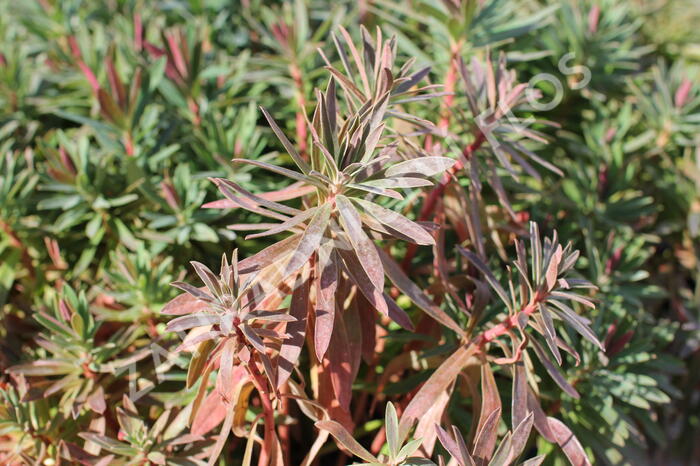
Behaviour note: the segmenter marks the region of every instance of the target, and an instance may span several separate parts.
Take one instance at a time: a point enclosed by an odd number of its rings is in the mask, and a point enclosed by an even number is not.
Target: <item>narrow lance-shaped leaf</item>
[[[467,258],[484,276],[494,290],[505,304],[510,311],[513,312],[511,300],[507,292],[503,288],[485,263],[477,256],[473,253],[461,247],[458,247],[459,252]]]
[[[292,253],[288,263],[286,264],[283,276],[284,277],[297,270],[307,262],[313,253],[317,250],[325,232],[328,226],[331,213],[331,207],[328,202],[319,207],[306,228],[296,248]]]
[[[481,458],[485,460],[489,460],[496,444],[497,437],[497,433],[496,429],[500,418],[501,406],[501,401],[495,381],[492,370],[488,363],[481,364],[481,391],[482,395],[481,410],[477,430],[477,436],[473,453],[477,458]],[[497,418],[493,421],[493,413],[498,413]]]
[[[360,199],[355,200],[363,209],[382,223],[411,238],[415,243],[423,245],[431,245],[435,244],[434,238],[423,228],[419,225],[400,214],[371,202]]]
[[[332,244],[329,242],[321,246],[319,253],[319,259],[317,267],[316,292],[316,303],[314,327],[314,345],[316,356],[320,362],[327,351],[332,334],[335,311],[335,294],[338,284],[338,258],[336,252],[332,250]]]
[[[349,199],[342,195],[336,196],[336,205],[340,214],[341,222],[343,229],[347,234],[360,263],[376,289],[382,292],[384,288],[384,269],[373,242],[362,229],[362,223],[358,213],[351,203]]]
[[[399,436],[398,416],[397,415],[396,410],[391,402],[388,402],[386,407],[385,420],[385,424],[386,436],[390,454],[392,458],[396,458],[402,441]]]
[[[340,444],[354,455],[370,463],[379,463],[378,459],[358,443],[348,431],[343,426],[336,422],[331,420],[323,420],[315,423],[317,428],[328,431],[336,440]]]
[[[280,141],[299,168],[305,173],[309,173],[311,169],[299,154],[269,113],[263,107],[259,107],[269,124],[271,128]]]
[[[423,385],[409,403],[402,414],[399,431],[401,439],[405,437],[415,421],[427,411],[437,397],[452,384],[476,350],[476,346],[472,345],[462,345],[447,359],[441,364]]]
[[[389,167],[386,171],[386,177],[392,177],[403,176],[411,174],[418,174],[422,176],[432,176],[441,173],[450,168],[457,162],[455,160],[445,157],[430,156],[426,157],[419,157],[414,159],[403,161]]]
[[[412,302],[434,319],[447,327],[461,335],[464,333],[460,326],[440,308],[434,305],[432,301],[424,294],[423,290],[410,280],[393,258],[380,248],[376,248],[381,259],[386,273],[390,280],[399,290],[410,298]]]
[[[308,271],[298,275],[295,283],[290,306],[290,315],[297,320],[286,324],[286,331],[291,337],[284,341],[279,353],[278,366],[277,387],[282,386],[290,376],[301,352],[305,337],[306,327],[306,319],[309,305],[310,283]]]
[[[590,466],[590,462],[582,446],[577,438],[565,424],[553,417],[548,417],[547,419],[550,427],[558,443],[573,466]]]
[[[552,378],[557,384],[563,390],[570,396],[576,399],[580,399],[580,396],[576,390],[568,382],[562,373],[551,362],[539,344],[534,338],[530,340],[538,358]]]

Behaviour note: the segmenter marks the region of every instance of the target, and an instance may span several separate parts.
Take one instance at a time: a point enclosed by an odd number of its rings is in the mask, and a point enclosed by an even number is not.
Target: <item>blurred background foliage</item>
[[[566,338],[581,348],[582,365],[566,369],[567,378],[583,396],[578,400],[540,384],[546,413],[562,417],[592,457],[604,464],[698,464],[700,456],[700,388],[700,31],[700,7],[695,0],[554,0],[410,1],[114,0],[0,0],[0,318],[0,386],[4,400],[0,410],[0,454],[27,463],[61,457],[61,439],[94,449],[95,440],[78,434],[89,429],[117,439],[113,410],[115,405],[137,417],[139,411],[121,401],[132,379],[141,388],[157,378],[148,350],[152,340],[166,347],[175,339],[166,332],[159,310],[177,293],[167,284],[184,276],[192,258],[214,267],[222,253],[237,247],[243,258],[270,243],[263,239],[246,241],[226,226],[261,221],[255,213],[201,207],[220,198],[208,177],[225,177],[256,193],[281,189],[287,182],[266,172],[230,162],[236,156],[288,165],[291,161],[257,108],[264,105],[304,152],[304,115],[311,111],[315,88],[325,86],[324,62],[317,49],[337,61],[330,34],[341,24],[358,37],[359,23],[397,36],[399,54],[432,68],[427,80],[455,92],[454,99],[405,104],[418,116],[437,122],[439,115],[451,115],[446,131],[461,135],[469,124],[468,100],[449,76],[455,54],[468,62],[501,51],[521,83],[544,71],[563,78],[561,102],[549,110],[526,109],[519,114],[555,123],[533,125],[550,143],[529,143],[537,155],[563,172],[513,178],[500,168],[494,170],[520,223],[507,216],[498,190],[483,191],[489,241],[501,244],[533,218],[544,232],[554,229],[583,253],[579,271],[598,287],[591,325],[607,350],[601,355],[571,332]],[[169,374],[139,405],[147,425],[178,411],[188,402],[182,361],[175,361]],[[32,393],[22,378],[10,378],[7,367],[48,358],[58,350],[76,361],[74,368],[55,367],[39,375],[63,374],[66,381],[45,398]],[[406,344],[404,333],[387,339],[376,369],[381,373]],[[545,464],[563,464],[563,455],[542,439],[534,448],[549,455]],[[458,397],[450,403],[450,418],[468,427],[468,416]],[[406,393],[422,379],[389,383],[386,395]],[[590,69],[590,82],[582,88],[580,68],[561,69],[560,58],[573,52],[569,65]],[[237,442],[221,459],[238,465],[245,444]],[[174,450],[165,442],[163,452],[148,451],[147,459],[156,464]],[[136,373],[106,371],[139,360]],[[367,436],[379,427],[370,419],[358,428]],[[554,88],[542,85],[543,102],[556,97]],[[358,379],[356,391],[372,393],[374,388]],[[418,255],[415,263],[430,266],[429,255]],[[63,313],[60,302],[73,302]]]

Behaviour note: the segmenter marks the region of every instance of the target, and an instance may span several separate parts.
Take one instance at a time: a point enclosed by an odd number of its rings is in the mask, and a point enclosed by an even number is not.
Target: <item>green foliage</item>
[[[700,408],[700,96],[695,3],[622,0],[443,0],[331,2],[321,0],[114,2],[31,0],[0,3],[0,401],[0,461],[4,464],[257,464],[488,465],[697,463]]]

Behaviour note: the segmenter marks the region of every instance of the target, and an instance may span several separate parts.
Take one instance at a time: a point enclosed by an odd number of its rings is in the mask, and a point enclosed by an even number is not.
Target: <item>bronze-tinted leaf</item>
[[[288,215],[295,216],[303,213],[297,209],[272,201],[256,195],[246,190],[236,183],[226,179],[220,178],[210,178],[220,189],[225,195],[230,190],[234,191],[243,196],[255,205],[264,207],[273,211],[282,213]],[[236,196],[226,196],[230,199],[236,200]]]
[[[369,238],[363,230],[361,220],[357,211],[348,198],[339,194],[336,198],[336,205],[340,214],[341,223],[344,231],[346,232],[362,267],[365,271],[371,282],[380,293],[384,290],[384,270],[373,241]]]
[[[166,327],[166,331],[171,332],[178,332],[188,330],[197,327],[202,327],[220,323],[222,317],[217,314],[196,313],[194,314],[181,316],[169,321]]]
[[[298,275],[293,290],[290,307],[290,316],[296,320],[286,324],[286,331],[290,336],[290,338],[285,339],[280,349],[277,367],[277,387],[282,386],[290,376],[299,357],[305,339],[307,315],[309,307],[310,281],[307,267],[304,272]]]
[[[328,372],[337,403],[345,410],[349,409],[352,396],[353,370],[353,357],[359,356],[359,353],[352,355],[351,346],[342,313],[337,313],[334,322],[334,327],[332,339],[333,343],[329,347],[324,360],[324,371]]]
[[[234,415],[232,429],[233,434],[238,437],[245,437],[252,434],[245,429],[246,419],[246,415],[248,408],[250,394],[253,390],[254,386],[251,380],[247,378],[238,381],[235,386],[231,398],[231,404],[233,405]]]
[[[216,442],[211,450],[208,462],[208,466],[214,466],[218,460],[219,456],[225,445],[233,425],[235,414],[235,405],[229,405],[225,419],[219,435]]]
[[[210,303],[215,301],[214,298],[201,289],[186,283],[177,281],[170,284],[188,293],[198,300]]]
[[[203,373],[204,368],[211,353],[215,346],[214,340],[207,340],[200,343],[196,351],[193,355],[188,370],[186,382],[186,387],[190,389]],[[207,381],[202,381],[205,386]]]
[[[262,232],[245,236],[246,240],[273,235],[287,231],[299,226],[311,217],[316,212],[316,208],[310,208],[282,223],[274,226]]]
[[[315,423],[317,428],[328,431],[336,440],[340,445],[356,456],[370,463],[379,463],[378,459],[358,443],[353,437],[343,426],[336,422],[331,420],[323,420]]]
[[[547,419],[551,430],[554,434],[556,441],[562,449],[569,460],[572,466],[590,466],[590,462],[582,446],[576,437],[566,425],[559,420],[553,417],[548,417]]]
[[[513,311],[511,300],[508,294],[495,277],[487,265],[475,254],[463,248],[458,246],[458,251],[468,259],[484,276],[494,290],[499,296],[509,310]]]
[[[547,288],[547,290],[551,290],[555,287],[557,283],[558,271],[559,267],[562,257],[562,249],[561,245],[557,245],[556,249],[552,255],[548,264],[545,276]]]
[[[431,245],[435,244],[434,238],[423,228],[419,225],[408,219],[402,215],[371,202],[360,199],[355,201],[367,212],[379,221],[389,227],[394,229],[411,238],[416,244],[427,245]]]
[[[512,421],[511,423],[513,431],[523,420],[529,411],[527,403],[527,393],[528,389],[527,380],[524,363],[520,361],[512,365],[513,371],[512,399],[511,412]]]
[[[570,396],[576,399],[580,399],[580,396],[573,386],[569,384],[565,377],[558,369],[548,358],[544,351],[535,339],[531,339],[532,346],[535,350],[539,361],[543,364],[548,373],[561,389]]]
[[[491,457],[494,448],[496,444],[498,420],[500,419],[501,407],[501,401],[493,374],[492,370],[488,363],[481,364],[481,393],[482,397],[480,413],[477,430],[477,435],[473,452],[475,457],[484,461],[488,461]],[[497,418],[494,420],[492,414],[498,412]]]
[[[386,177],[393,177],[417,174],[423,176],[432,176],[443,172],[453,166],[456,162],[454,159],[436,156],[424,156],[397,163],[386,170]]]
[[[527,443],[534,421],[534,414],[530,411],[528,414],[512,432],[510,453],[506,462],[508,464],[518,458],[522,453]]]
[[[317,358],[321,361],[326,352],[331,339],[336,305],[335,294],[338,284],[338,258],[336,253],[332,248],[329,242],[321,246],[319,253],[319,260],[317,264],[316,285],[316,302],[314,328],[314,347]]]
[[[480,425],[475,438],[473,452],[477,464],[487,464],[493,452],[497,436],[498,423],[500,420],[501,409],[497,408],[487,415],[485,419],[480,421]]]
[[[354,283],[365,297],[381,314],[388,315],[388,305],[384,298],[382,291],[377,289],[367,275],[365,269],[362,267],[360,259],[353,251],[342,249],[336,249],[336,251],[342,257],[345,270],[353,283]]]
[[[189,294],[181,294],[166,304],[161,310],[161,314],[170,315],[180,315],[198,312],[206,308],[208,304],[200,300]],[[204,288],[200,288],[202,291]]]
[[[424,294],[423,290],[410,280],[397,263],[385,252],[380,248],[376,248],[382,262],[385,272],[393,284],[403,293],[410,298],[412,302],[438,322],[456,332],[460,335],[464,333],[460,326],[452,319],[440,308],[434,305],[432,301]]]
[[[588,320],[583,318],[574,312],[570,307],[559,301],[555,300],[546,301],[552,304],[559,309],[552,309],[558,316],[566,322],[577,332],[582,336],[597,346],[599,349],[604,350],[603,346],[589,326]]]
[[[331,213],[331,205],[327,203],[319,207],[303,233],[299,242],[292,254],[289,260],[284,267],[283,278],[296,271],[305,264],[311,256],[318,248],[328,225]]]
[[[561,366],[562,362],[561,354],[560,354],[557,343],[557,336],[549,309],[544,304],[540,303],[538,307],[542,321],[545,339],[547,345],[555,358],[556,362]]]
[[[400,425],[400,436],[405,437],[408,432],[417,419],[418,419],[427,411],[438,396],[452,384],[476,350],[476,346],[472,345],[461,345],[442,363],[421,387],[409,403],[402,414]]]

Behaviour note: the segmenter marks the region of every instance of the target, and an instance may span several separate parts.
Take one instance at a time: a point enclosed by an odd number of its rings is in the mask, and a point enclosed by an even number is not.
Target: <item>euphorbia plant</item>
[[[240,2],[0,2],[0,100],[9,110],[0,115],[0,163],[7,171],[0,184],[0,464],[284,464],[481,465],[600,462],[614,464],[692,462],[696,424],[698,285],[698,87],[688,34],[649,44],[651,6],[607,0],[521,2],[509,0],[326,2],[322,0],[244,0]]]
[[[591,287],[585,280],[565,277],[575,264],[579,252],[560,245],[556,236],[541,243],[536,223],[529,229],[531,265],[523,243],[516,240],[518,286],[509,278],[507,291],[484,261],[482,252],[457,246],[470,265],[469,279],[476,284],[476,303],[462,305],[462,316],[451,317],[414,283],[393,258],[389,245],[398,241],[434,246],[443,280],[454,296],[463,292],[450,284],[448,261],[453,262],[437,224],[413,221],[385,205],[405,199],[399,190],[431,186],[430,178],[454,166],[454,158],[428,154],[410,139],[416,135],[432,133],[435,127],[396,110],[397,105],[431,97],[416,87],[427,71],[410,74],[408,64],[394,74],[396,40],[372,42],[364,29],[362,55],[342,29],[344,41],[335,40],[345,73],[333,68],[325,92],[317,92],[317,105],[308,127],[312,143],[307,154],[300,154],[268,112],[261,110],[298,170],[256,160],[234,159],[288,177],[295,183],[280,191],[256,195],[228,179],[212,178],[228,201],[217,206],[244,209],[278,223],[234,224],[234,230],[264,230],[246,237],[252,239],[290,232],[289,236],[238,263],[224,261],[218,278],[200,263],[193,263],[207,290],[176,282],[190,297],[174,300],[165,313],[188,313],[168,323],[168,330],[193,330],[180,348],[199,345],[189,366],[188,387],[201,378],[191,417],[195,418],[207,389],[208,375],[219,366],[216,387],[227,414],[211,460],[217,456],[233,423],[240,423],[253,386],[260,397],[265,432],[259,462],[283,462],[274,416],[282,407],[295,371],[307,341],[314,402],[295,389],[299,403],[317,403],[324,411],[316,425],[334,435],[344,447],[373,464],[381,461],[350,437],[356,421],[350,411],[353,385],[363,358],[370,364],[377,342],[377,314],[386,326],[392,321],[410,332],[415,328],[408,314],[386,290],[385,277],[419,308],[453,333],[442,352],[453,351],[417,391],[398,404],[403,413],[399,424],[393,405],[387,407],[387,436],[389,451],[385,464],[420,464],[408,457],[416,450],[430,459],[437,437],[453,446],[442,431],[436,430],[460,375],[467,380],[480,411],[473,454],[478,462],[511,463],[520,455],[534,419],[534,425],[545,438],[562,444],[573,462],[585,457],[579,446],[565,443],[565,427],[541,414],[534,377],[525,381],[533,366],[531,350],[557,384],[572,397],[579,397],[527,328],[542,336],[557,364],[563,363],[560,349],[579,359],[577,351],[557,335],[554,320],[560,320],[599,346],[587,319],[578,316],[568,303],[594,304],[570,289]],[[514,382],[513,425],[517,446],[507,437],[494,454],[502,407],[493,375],[499,365],[509,368]],[[506,314],[487,310],[488,292],[487,283],[505,306]],[[502,85],[501,98],[516,105],[523,86],[512,90]],[[411,124],[412,132],[403,134],[387,124],[396,116]],[[406,438],[415,423],[414,442],[406,453],[398,450],[397,442]],[[245,374],[234,377],[234,367],[245,367]],[[289,296],[287,309],[268,311],[284,304]],[[498,155],[508,167],[506,152]],[[294,205],[278,201],[298,199]],[[496,117],[509,109],[500,106]],[[497,346],[503,354],[499,357],[493,354]],[[512,345],[501,341],[507,335]],[[458,324],[467,317],[466,327]],[[481,392],[473,390],[480,382]]]

